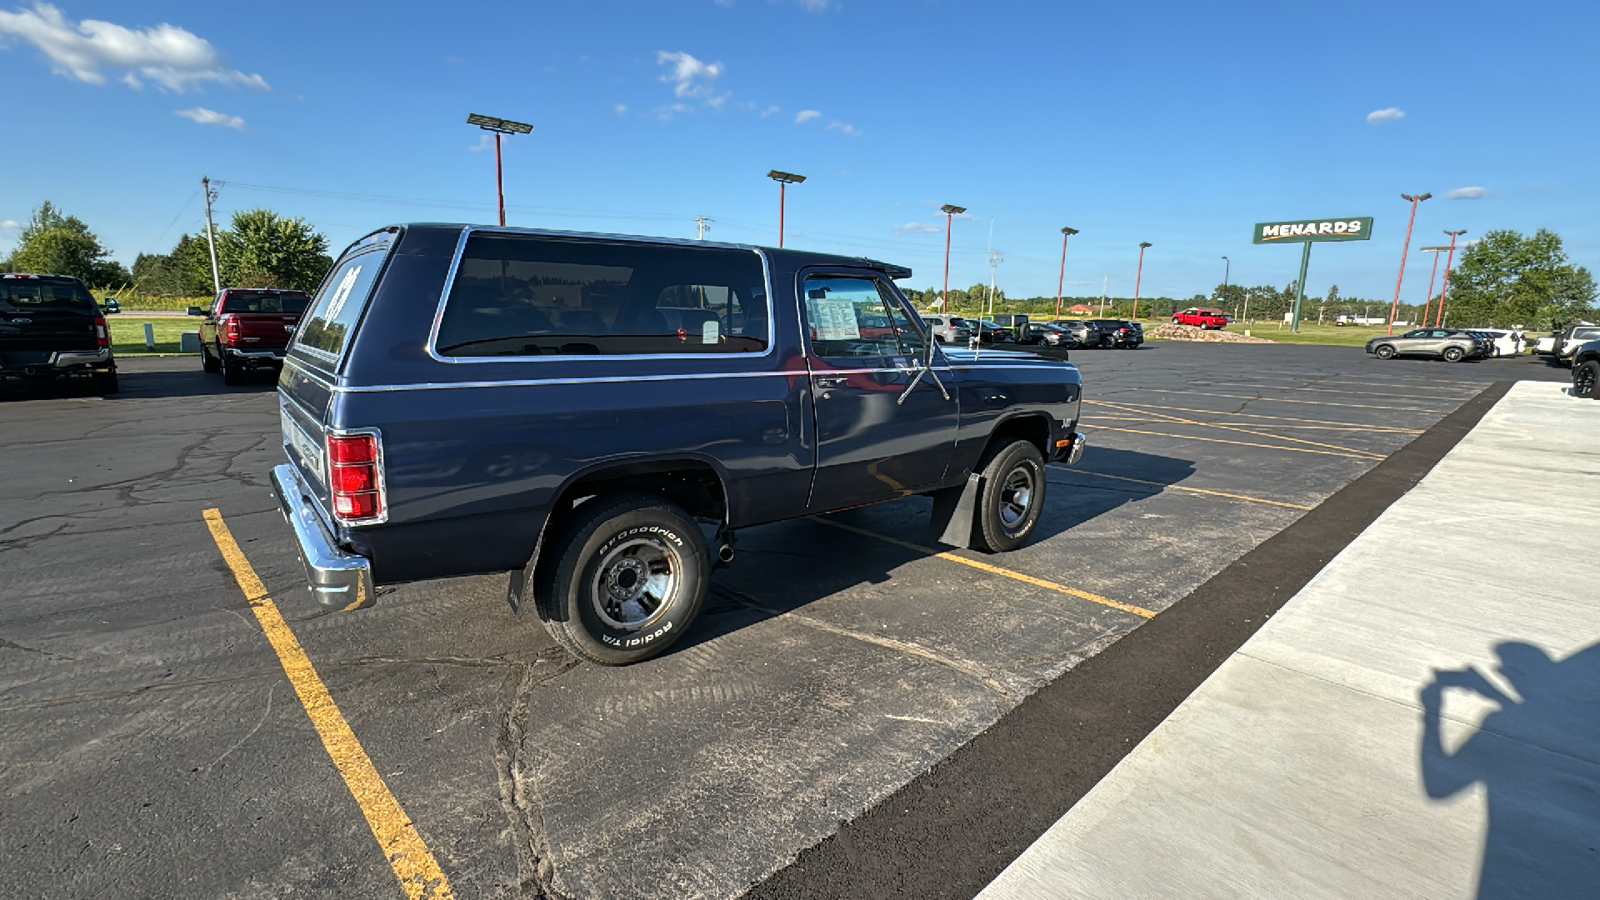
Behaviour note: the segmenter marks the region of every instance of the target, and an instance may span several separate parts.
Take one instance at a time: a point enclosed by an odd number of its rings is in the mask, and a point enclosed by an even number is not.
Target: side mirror
[[[104,299],[103,310],[106,314],[115,314],[120,313],[120,304],[117,298],[108,297]]]
[[[189,306],[188,309],[187,314],[191,316],[203,316],[207,315],[207,311],[205,308],[197,306]]]

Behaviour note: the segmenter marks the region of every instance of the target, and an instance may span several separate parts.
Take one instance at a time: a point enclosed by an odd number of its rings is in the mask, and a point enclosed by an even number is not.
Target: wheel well
[[[620,464],[585,474],[569,485],[554,504],[552,519],[565,515],[578,503],[590,497],[612,493],[635,492],[658,494],[682,507],[693,517],[726,521],[726,492],[720,476],[712,466],[703,462],[691,460],[663,460]]]
[[[1050,425],[1048,419],[1041,415],[1026,415],[1008,419],[1000,423],[991,435],[980,459],[986,462],[1003,447],[1018,439],[1025,440],[1034,445],[1047,460],[1050,458]]]

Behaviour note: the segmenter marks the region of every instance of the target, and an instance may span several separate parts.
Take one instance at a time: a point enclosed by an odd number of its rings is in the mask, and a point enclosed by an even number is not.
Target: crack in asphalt
[[[61,660],[76,661],[75,658],[54,653],[50,651],[23,645],[4,638],[0,638],[0,648],[6,648],[22,650],[22,651],[41,655],[47,658]]]
[[[577,667],[580,661],[558,648],[552,648],[536,655],[531,663],[507,663],[513,667],[504,684],[511,696],[496,736],[495,756],[501,803],[514,836],[512,843],[517,855],[518,895],[529,900],[568,900],[552,886],[555,874],[536,784],[522,775],[522,756],[526,743],[532,693],[536,687]],[[554,671],[539,673],[540,663],[558,661]]]

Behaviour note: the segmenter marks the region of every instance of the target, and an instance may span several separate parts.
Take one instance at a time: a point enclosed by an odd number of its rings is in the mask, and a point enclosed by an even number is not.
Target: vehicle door
[[[1426,332],[1426,340],[1422,349],[1434,354],[1442,354],[1446,348],[1454,344],[1452,331],[1441,329],[1433,329]]]
[[[940,485],[953,452],[959,416],[954,374],[929,335],[921,331],[889,283],[876,273],[819,268],[801,273],[817,431],[817,466],[811,496],[812,508],[830,509],[890,499]],[[927,372],[922,367],[929,358],[933,363]]]

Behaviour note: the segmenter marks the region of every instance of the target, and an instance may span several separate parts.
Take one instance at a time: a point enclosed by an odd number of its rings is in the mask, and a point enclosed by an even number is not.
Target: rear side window
[[[92,297],[84,286],[77,280],[20,278],[0,278],[0,308],[12,312],[59,310],[76,310],[85,311],[93,309]]]
[[[220,313],[303,313],[307,307],[310,296],[302,292],[264,291],[243,291],[233,290],[228,292],[223,301]]]
[[[369,251],[345,260],[323,284],[310,313],[302,320],[294,341],[294,348],[335,363],[343,352],[370,293],[385,255],[382,251]]]
[[[758,255],[747,250],[563,239],[548,236],[475,233],[469,237],[438,324],[435,351],[444,357],[608,356],[766,352],[770,342],[770,311],[764,270]]]

